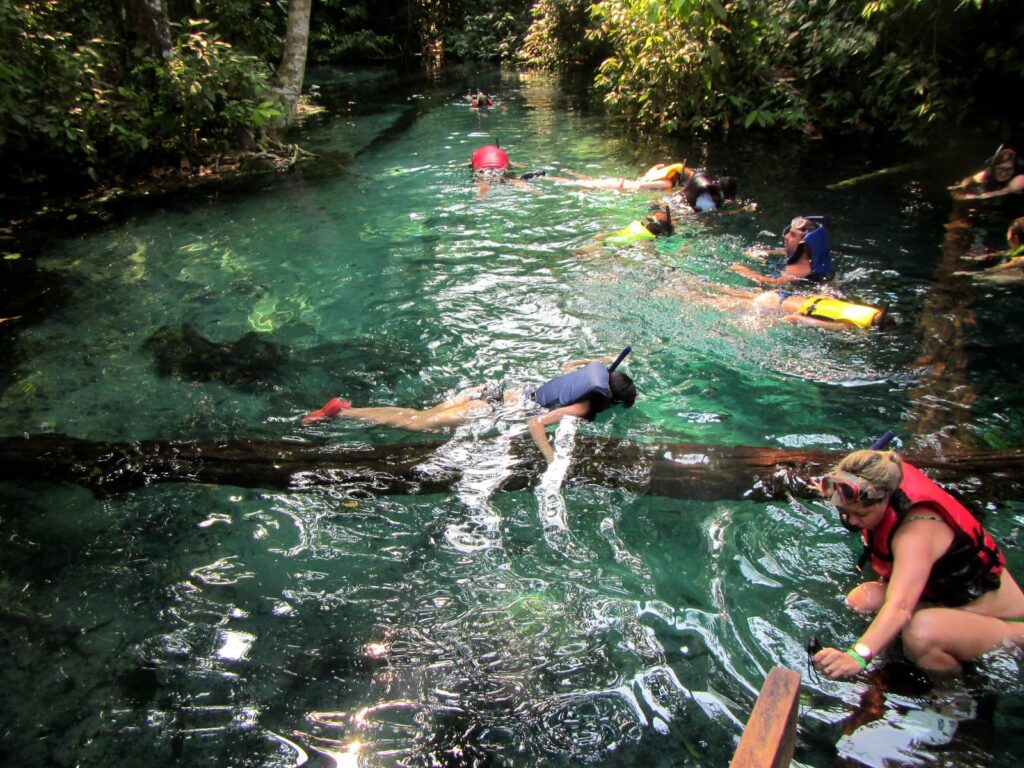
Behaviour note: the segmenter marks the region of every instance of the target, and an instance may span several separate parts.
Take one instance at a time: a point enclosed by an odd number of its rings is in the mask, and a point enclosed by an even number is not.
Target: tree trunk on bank
[[[331,486],[355,498],[392,494],[449,493],[460,480],[462,467],[444,456],[443,443],[411,443],[383,446],[311,444],[277,441],[233,440],[206,443],[147,441],[132,443],[91,442],[58,434],[0,438],[0,481],[41,481],[78,483],[98,493],[114,493],[158,482],[188,482],[295,491]],[[811,496],[806,479],[823,473],[843,455],[827,451],[675,443],[646,444],[591,437],[577,437],[572,464],[566,477],[567,485],[593,483],[661,497],[701,500],[785,498],[788,494]],[[907,459],[941,482],[955,483],[972,498],[1000,501],[1024,499],[1024,451],[959,453],[940,457],[908,454]],[[514,491],[532,488],[547,467],[528,435],[511,441],[508,475],[499,490]]]
[[[172,54],[172,48],[169,19],[165,0],[127,0],[127,25],[139,45],[147,49],[149,53],[163,61],[168,61]]]
[[[284,128],[295,120],[297,102],[303,86],[307,56],[312,0],[289,0],[283,56],[277,71],[274,91],[283,113],[277,128]]]

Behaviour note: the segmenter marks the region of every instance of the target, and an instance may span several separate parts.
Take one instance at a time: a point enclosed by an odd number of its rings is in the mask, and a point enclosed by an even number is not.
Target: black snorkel
[[[888,445],[896,436],[895,432],[888,430],[881,436],[870,446],[870,450],[884,450]]]
[[[632,351],[631,346],[626,346],[619,354],[614,361],[608,368],[609,373],[613,372],[625,359]]]
[[[896,436],[895,432],[888,430],[871,444],[870,450],[883,450]],[[849,519],[844,507],[836,506],[840,522],[847,531],[852,532],[860,532],[860,528],[849,523]]]

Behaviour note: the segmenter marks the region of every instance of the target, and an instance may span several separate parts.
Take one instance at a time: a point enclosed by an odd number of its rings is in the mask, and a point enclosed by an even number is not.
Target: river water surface
[[[859,548],[821,502],[675,501],[547,477],[535,490],[502,491],[521,420],[482,424],[427,438],[348,422],[299,428],[300,415],[338,394],[358,404],[427,406],[483,380],[536,383],[556,375],[565,360],[635,348],[626,366],[641,392],[635,408],[614,410],[577,432],[614,438],[850,450],[892,427],[913,447],[961,442],[991,449],[1021,446],[1021,289],[950,282],[942,260],[951,250],[998,245],[1013,212],[1002,206],[971,213],[971,230],[956,229],[944,184],[969,172],[974,154],[952,168],[921,150],[872,153],[815,142],[668,146],[635,141],[549,80],[507,74],[435,81],[336,72],[316,74],[326,111],[299,138],[321,157],[302,173],[256,180],[244,189],[210,186],[165,200],[107,226],[53,241],[36,258],[62,297],[36,322],[6,327],[14,351],[1,395],[0,435],[53,432],[97,440],[254,438],[359,446],[427,439],[443,442],[432,461],[463,472],[450,495],[377,496],[344,488],[286,492],[166,483],[105,497],[71,485],[0,484],[0,639],[4,647],[1,755],[7,765],[130,766],[726,765],[768,669],[779,664],[803,673],[797,762],[807,765],[1009,765],[1024,748],[1024,698],[1016,655],[995,655],[962,677],[930,686],[896,658],[875,678],[833,683],[808,674],[805,644],[811,636],[845,648],[864,628],[844,607]],[[778,232],[799,212],[827,214],[839,284],[849,295],[888,306],[900,322],[890,331],[825,333],[664,296],[657,289],[684,279],[744,283],[725,269],[751,244],[778,245]],[[685,221],[650,254],[626,250],[577,259],[572,250],[645,214],[648,198],[533,183],[528,191],[503,184],[478,200],[467,170],[473,148],[497,139],[521,166],[629,176],[670,157],[737,176],[748,211]],[[1024,568],[1018,540],[1024,505],[991,506],[988,521],[1019,577]],[[204,365],[203,343],[242,340],[228,366]],[[485,87],[500,98],[491,111],[469,110],[460,99],[469,87]],[[829,191],[825,185],[908,161],[912,168]]]

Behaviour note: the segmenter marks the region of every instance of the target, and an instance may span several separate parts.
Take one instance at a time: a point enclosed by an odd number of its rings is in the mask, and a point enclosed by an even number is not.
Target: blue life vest
[[[805,234],[803,241],[810,252],[811,260],[812,278],[829,278],[833,271],[832,262],[830,254],[830,246],[825,227],[821,225],[816,229]]]
[[[579,369],[551,380],[539,387],[534,394],[535,403],[551,410],[585,400],[591,400],[594,404],[590,416],[604,410],[610,405],[611,393],[609,382],[609,370],[604,364],[594,361]]]
[[[833,267],[830,252],[830,246],[825,226],[821,223],[816,230],[806,232],[801,244],[809,251],[811,262],[811,273],[804,279],[810,281],[822,281],[831,278],[833,271]],[[786,266],[798,257],[794,257],[783,259],[773,265],[777,277],[783,273]]]

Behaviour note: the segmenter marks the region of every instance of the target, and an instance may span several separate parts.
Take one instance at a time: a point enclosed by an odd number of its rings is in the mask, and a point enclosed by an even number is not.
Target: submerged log
[[[0,438],[0,481],[41,481],[77,483],[99,493],[115,493],[160,482],[200,483],[299,491],[331,486],[352,497],[398,494],[447,493],[457,486],[463,470],[462,459],[450,458],[451,443],[415,442],[394,445],[322,444],[237,439],[211,442],[146,441],[127,443],[89,441],[57,434]],[[713,446],[683,443],[651,444],[578,436],[573,461],[565,480],[567,484],[601,484],[648,495],[695,500],[786,498],[787,494],[811,496],[806,480],[825,471],[843,455],[828,451],[745,446]],[[1024,450],[906,456],[938,481],[956,485],[973,499],[999,500],[1024,499]],[[512,491],[532,488],[547,467],[528,435],[512,439],[501,490]],[[480,440],[472,451],[478,454],[488,441]]]

